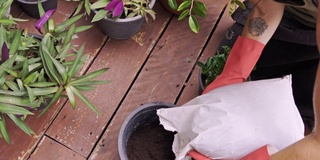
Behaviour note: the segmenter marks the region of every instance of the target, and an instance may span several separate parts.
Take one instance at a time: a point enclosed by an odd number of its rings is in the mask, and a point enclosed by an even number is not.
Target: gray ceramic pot
[[[170,103],[164,102],[155,102],[153,103],[145,104],[139,107],[130,113],[125,120],[122,125],[119,133],[118,142],[118,149],[119,155],[121,160],[128,160],[126,147],[128,140],[130,136],[135,130],[137,128],[141,126],[143,126],[149,123],[151,124],[152,123],[159,122],[159,118],[156,113],[157,110],[163,108],[171,108],[177,106],[175,105]]]
[[[144,21],[144,17],[143,17],[140,15],[130,18],[122,19],[113,19],[106,17],[97,22],[98,26],[101,30],[104,33],[109,37],[115,39],[119,39],[119,40],[123,39],[127,39],[132,37],[133,35],[139,31]],[[150,4],[150,8],[154,8],[153,7],[155,3],[155,0],[152,0]],[[96,10],[92,10],[95,14],[99,11]]]
[[[22,9],[29,15],[34,18],[35,18],[39,19],[40,17],[38,7],[38,2],[37,0],[31,1],[33,0],[17,0],[19,3]],[[57,8],[58,0],[42,0],[40,1],[45,11],[52,9],[56,9]]]

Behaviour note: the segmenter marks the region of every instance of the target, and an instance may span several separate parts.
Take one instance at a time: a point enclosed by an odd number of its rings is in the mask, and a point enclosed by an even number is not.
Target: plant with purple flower
[[[99,0],[97,1],[91,5],[91,9],[93,9],[98,10],[97,14],[93,17],[92,22],[95,22],[100,20],[107,16],[107,17],[112,18],[116,18],[114,19],[120,18],[122,19],[136,17],[134,16],[140,15],[144,17],[147,22],[148,20],[148,16],[150,16],[154,21],[155,19],[155,15],[156,13],[151,9],[150,4],[150,0]]]

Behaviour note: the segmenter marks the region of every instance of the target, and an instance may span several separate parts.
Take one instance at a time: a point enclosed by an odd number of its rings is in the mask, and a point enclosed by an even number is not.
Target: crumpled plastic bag
[[[173,146],[173,151],[176,156],[176,160],[189,159],[187,154],[190,150],[194,150],[212,159],[238,159],[263,146],[268,145],[280,150],[297,141],[304,137],[304,124],[295,104],[292,93],[291,80],[290,75],[283,78],[279,78],[239,83],[217,88],[203,95],[198,96],[180,107],[156,110],[161,123],[167,131],[177,131],[174,139]]]

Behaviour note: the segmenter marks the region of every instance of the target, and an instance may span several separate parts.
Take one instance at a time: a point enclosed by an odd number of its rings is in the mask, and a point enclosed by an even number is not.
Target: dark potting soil
[[[172,144],[174,137],[175,132],[166,131],[163,127],[163,126],[158,123],[154,123],[146,125],[137,128],[131,135],[128,140],[127,145],[127,155],[129,160],[174,160],[175,156],[172,150]]]

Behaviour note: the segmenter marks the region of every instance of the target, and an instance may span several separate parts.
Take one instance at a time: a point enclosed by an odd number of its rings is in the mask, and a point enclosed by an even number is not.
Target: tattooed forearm
[[[268,26],[265,20],[260,17],[255,17],[251,19],[250,18],[248,29],[249,33],[253,36],[258,36],[262,35],[267,28]]]

